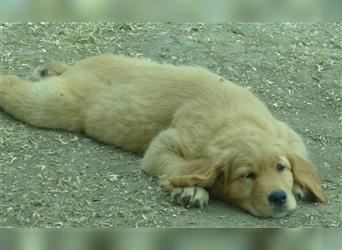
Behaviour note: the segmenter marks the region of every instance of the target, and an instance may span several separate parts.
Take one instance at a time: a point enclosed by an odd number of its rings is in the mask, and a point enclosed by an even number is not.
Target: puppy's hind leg
[[[47,128],[74,130],[80,130],[80,118],[79,105],[66,86],[65,80],[61,77],[53,77],[37,82],[35,82],[24,80],[12,75],[0,75],[0,105],[5,111],[18,119],[26,122],[32,125]]]

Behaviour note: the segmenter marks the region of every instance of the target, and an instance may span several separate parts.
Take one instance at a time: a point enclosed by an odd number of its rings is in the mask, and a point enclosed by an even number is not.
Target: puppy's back
[[[161,130],[169,126],[176,111],[186,103],[199,97],[204,103],[207,98],[215,92],[220,92],[224,80],[204,69],[191,67],[178,67],[171,65],[159,65],[142,60],[113,56],[101,56],[84,60],[69,70],[63,77],[68,78],[72,84],[71,90],[76,95],[84,91],[89,92],[84,99],[81,112],[84,120],[83,129],[89,135],[107,143],[113,144],[131,151],[144,151],[153,137]]]

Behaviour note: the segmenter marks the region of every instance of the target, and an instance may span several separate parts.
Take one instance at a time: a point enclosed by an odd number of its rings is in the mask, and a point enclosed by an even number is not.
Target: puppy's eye
[[[279,172],[282,172],[285,168],[285,166],[281,164],[277,164],[276,167]]]
[[[252,173],[249,173],[245,176],[243,177],[254,180],[256,179],[256,174],[251,172]]]

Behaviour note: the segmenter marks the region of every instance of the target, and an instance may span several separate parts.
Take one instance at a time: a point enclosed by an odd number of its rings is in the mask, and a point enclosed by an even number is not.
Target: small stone
[[[114,174],[109,175],[109,178],[110,176],[109,181],[112,182],[117,181],[119,176]]]
[[[32,203],[33,206],[39,207],[37,206],[42,206],[43,205],[42,201],[38,200],[34,201]]]

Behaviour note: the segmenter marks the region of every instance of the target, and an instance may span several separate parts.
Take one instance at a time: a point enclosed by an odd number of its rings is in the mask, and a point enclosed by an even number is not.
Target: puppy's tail
[[[46,128],[74,130],[80,130],[80,121],[78,109],[75,105],[75,103],[70,93],[68,93],[62,78],[57,77],[53,77],[37,82],[35,82],[24,80],[12,75],[0,75],[0,106],[8,113],[19,119],[32,125]]]

